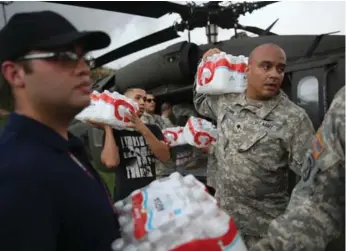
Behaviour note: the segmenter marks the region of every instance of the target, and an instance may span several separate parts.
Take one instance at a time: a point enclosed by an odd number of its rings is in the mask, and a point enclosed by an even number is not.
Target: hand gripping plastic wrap
[[[173,173],[169,177],[154,181],[149,185],[139,190],[135,191],[127,198],[116,203],[115,207],[119,215],[119,221],[121,228],[122,238],[115,240],[112,245],[113,251],[199,251],[203,250],[208,251],[219,251],[223,250],[234,251],[245,251],[247,250],[232,218],[219,208],[215,199],[206,191],[206,187],[193,176],[189,175],[184,177],[177,173]]]
[[[183,134],[185,139],[187,143],[198,148],[203,148],[207,147],[211,144],[216,141],[217,134],[217,130],[214,125],[210,122],[209,121],[191,116],[188,120],[184,128]]]
[[[75,117],[80,120],[82,113],[83,117],[83,121],[90,121],[102,123],[107,124],[111,126],[116,129],[125,129],[130,121],[126,116],[126,113],[131,112],[137,113],[139,109],[137,104],[133,101],[122,95],[116,92],[112,93],[108,91],[104,91],[103,93],[99,94],[97,100],[88,107],[83,110],[80,114]]]
[[[247,75],[245,72],[248,61],[248,58],[242,55],[240,56],[235,56],[222,52],[209,57],[208,57],[206,61],[202,60],[198,67],[197,71],[198,75],[197,74],[196,92],[204,94],[216,95],[228,93],[241,93],[246,89],[247,85]]]
[[[169,144],[168,145],[172,147],[182,145],[188,144],[187,143],[185,140],[183,132],[183,127],[173,127],[171,128],[167,128],[163,130],[162,131],[164,138],[165,142]]]

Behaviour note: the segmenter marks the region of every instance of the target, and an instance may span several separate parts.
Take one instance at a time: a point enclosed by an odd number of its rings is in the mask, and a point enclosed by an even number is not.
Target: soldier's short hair
[[[144,90],[145,92],[145,89],[144,88],[136,87],[132,87],[127,89],[126,89],[123,94],[125,96],[131,92],[137,89]]]

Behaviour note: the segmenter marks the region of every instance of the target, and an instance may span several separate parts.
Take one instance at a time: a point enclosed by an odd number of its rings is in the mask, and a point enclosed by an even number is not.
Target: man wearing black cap
[[[90,164],[85,153],[83,145],[74,137],[68,133],[68,125],[75,115],[90,104],[89,95],[91,91],[90,68],[93,62],[85,53],[91,51],[107,47],[110,43],[110,37],[102,32],[80,32],[62,16],[50,11],[15,14],[0,32],[0,57],[1,71],[11,88],[15,104],[15,112],[11,114],[8,123],[0,134],[0,250],[70,251],[109,251],[113,240],[119,236],[117,218],[108,192],[105,185]]]

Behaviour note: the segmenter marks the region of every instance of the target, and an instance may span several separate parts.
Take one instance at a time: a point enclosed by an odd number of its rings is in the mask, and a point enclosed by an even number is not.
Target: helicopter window
[[[314,103],[314,105],[318,106],[318,100],[319,102],[318,93],[319,85],[318,80],[316,77],[312,76],[308,76],[303,78],[299,81],[297,88],[297,94],[298,102],[301,104],[309,104]]]

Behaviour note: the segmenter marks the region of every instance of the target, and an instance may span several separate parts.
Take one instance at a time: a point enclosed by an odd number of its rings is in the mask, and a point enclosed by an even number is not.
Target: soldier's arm
[[[198,74],[198,70],[197,72],[193,88],[193,101],[195,108],[199,114],[212,119],[216,121],[217,119],[218,110],[218,106],[219,100],[221,96],[225,96],[225,101],[229,102],[233,101],[238,95],[237,93],[232,93],[221,95],[214,95],[198,94],[196,91],[196,87]],[[206,60],[209,57],[215,54],[217,54],[221,52],[219,49],[215,48],[209,50],[203,55],[202,60]]]
[[[300,119],[294,127],[294,132],[292,137],[289,142],[288,149],[289,156],[288,157],[288,161],[290,169],[294,171],[297,175],[301,176],[302,170],[301,170],[304,159],[306,155],[307,150],[311,147],[311,142],[314,136],[315,131],[312,123],[308,115],[304,111],[301,115]]]
[[[215,120],[217,119],[217,107],[219,96],[215,95],[211,95],[199,94],[196,91],[196,87],[198,74],[198,70],[195,77],[195,79],[193,89],[193,101],[196,111],[200,114],[207,117],[212,119]],[[208,50],[203,56],[200,62],[207,59],[208,57],[221,52],[219,49],[215,48]],[[199,62],[198,65],[200,64]]]
[[[200,114],[207,117],[212,119],[215,120],[217,119],[217,109],[219,96],[217,95],[212,95],[200,94],[196,92],[197,77],[197,73],[195,79],[195,80],[193,88],[193,101],[196,111]]]
[[[340,234],[340,230],[343,230],[344,220],[344,202],[341,197],[344,196],[345,157],[344,153],[345,149],[345,97],[344,88],[336,96],[330,109],[326,115],[323,123],[320,129],[314,138],[311,151],[309,150],[304,166],[304,170],[302,178],[293,191],[288,207],[285,213],[270,224],[268,231],[268,237],[262,240],[250,249],[250,251],[268,251],[272,250],[291,251],[324,251],[326,246],[329,242]]]
[[[170,119],[166,117],[160,117],[163,122],[164,127],[163,129],[167,128],[174,127],[174,126]]]

